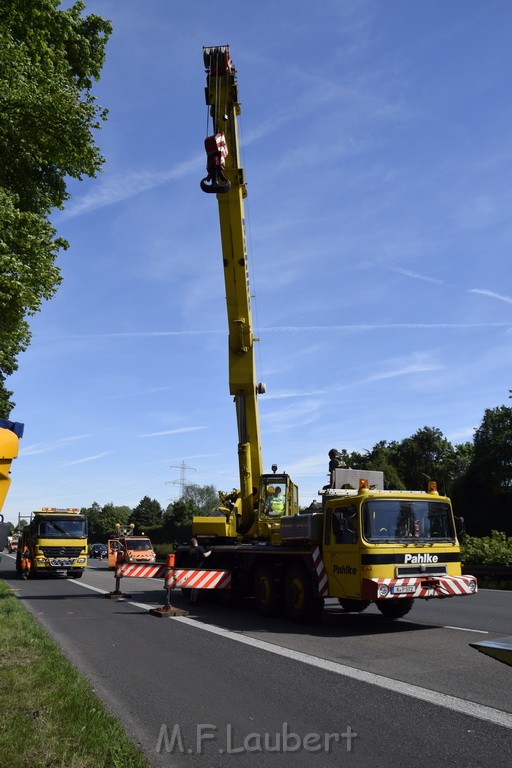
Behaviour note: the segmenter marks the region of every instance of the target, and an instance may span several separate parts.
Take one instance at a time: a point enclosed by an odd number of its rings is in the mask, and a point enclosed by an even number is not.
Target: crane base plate
[[[165,606],[163,607],[149,610],[149,614],[159,617],[166,617],[185,616],[189,615],[188,611],[172,606]]]
[[[112,592],[104,595],[105,598],[110,599],[116,600],[120,600],[128,598],[129,599],[133,597],[132,594],[125,593],[119,592]]]

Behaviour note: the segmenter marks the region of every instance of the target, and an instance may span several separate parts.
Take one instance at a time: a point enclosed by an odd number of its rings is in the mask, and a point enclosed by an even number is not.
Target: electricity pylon
[[[180,469],[180,479],[178,480],[169,481],[170,484],[180,485],[180,496],[182,497],[184,492],[184,488],[187,484],[186,471],[196,471],[196,469],[187,465],[186,465],[185,461],[182,461],[181,465],[171,465],[171,469],[173,468]]]

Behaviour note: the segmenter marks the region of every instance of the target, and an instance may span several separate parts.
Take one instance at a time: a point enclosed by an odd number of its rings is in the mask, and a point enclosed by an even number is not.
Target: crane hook
[[[206,177],[201,180],[200,185],[203,192],[210,193],[224,193],[229,191],[231,187],[231,182],[223,175],[221,168],[217,166],[211,170]]]
[[[223,170],[225,166],[225,159],[228,154],[227,144],[224,134],[218,133],[206,138],[204,143],[207,156],[207,165],[206,167],[208,174],[200,183],[201,188],[204,192],[211,193],[223,193],[228,192],[231,187],[231,183],[224,175]]]

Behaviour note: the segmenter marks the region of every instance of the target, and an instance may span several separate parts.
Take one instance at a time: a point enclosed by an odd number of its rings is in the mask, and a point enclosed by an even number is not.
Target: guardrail
[[[496,564],[490,565],[478,565],[464,564],[462,568],[462,573],[465,575],[473,575],[478,578],[483,577],[501,579],[507,579],[512,581],[512,566],[500,565]]]

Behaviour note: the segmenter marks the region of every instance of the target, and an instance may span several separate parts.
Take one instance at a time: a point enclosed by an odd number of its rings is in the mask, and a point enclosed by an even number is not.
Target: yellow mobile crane
[[[330,486],[321,490],[322,509],[299,514],[298,490],[286,473],[262,473],[257,395],[265,390],[256,380],[244,222],[245,179],[239,160],[237,117],[240,112],[235,71],[228,46],[203,48],[207,76],[206,99],[214,130],[205,141],[207,156],[207,176],[200,182],[203,191],[217,195],[220,219],[229,331],[229,389],[235,400],[239,440],[240,490],[221,496],[224,505],[212,516],[193,518],[193,534],[211,550],[207,568],[228,570],[231,575],[231,595],[253,597],[261,611],[271,616],[284,612],[296,621],[311,621],[322,613],[325,598],[336,598],[344,610],[360,612],[373,602],[387,618],[399,618],[408,612],[416,598],[424,600],[474,594],[478,590],[475,578],[461,575],[460,550],[450,499],[438,493],[436,483],[429,483],[428,492],[384,490],[383,473],[335,468]],[[186,546],[178,549],[176,566],[188,565]]]

